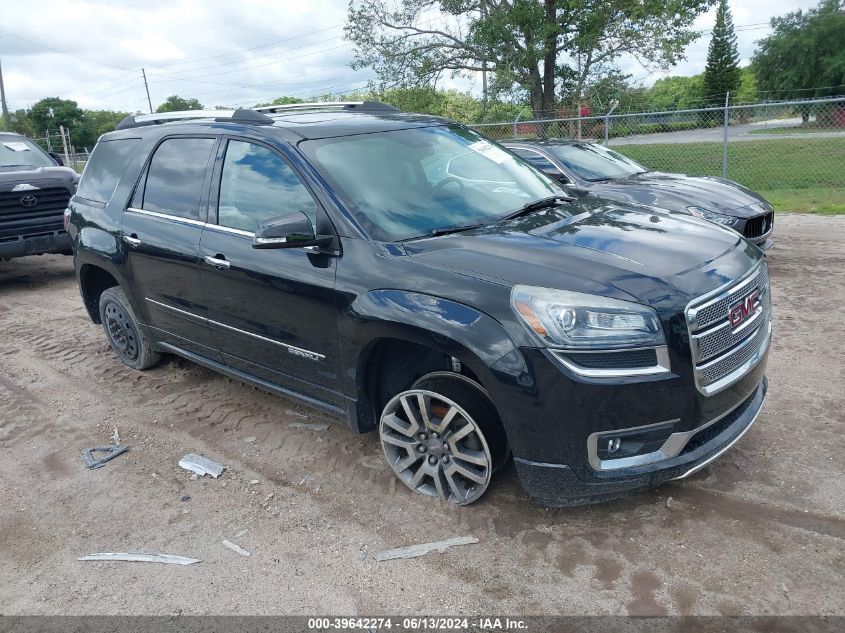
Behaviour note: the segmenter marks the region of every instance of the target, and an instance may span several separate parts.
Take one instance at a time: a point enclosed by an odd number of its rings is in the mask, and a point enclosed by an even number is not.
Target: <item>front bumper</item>
[[[55,230],[33,235],[29,235],[0,241],[0,259],[8,259],[25,256],[52,253],[71,253],[71,239],[65,230]]]
[[[682,479],[705,467],[720,456],[738,441],[748,430],[759,416],[767,391],[768,381],[764,376],[751,394],[728,412],[700,426],[700,430],[692,435],[683,450],[675,457],[646,465],[607,471],[579,472],[567,465],[538,462],[516,457],[514,461],[523,487],[538,502],[551,507],[578,505],[610,500],[631,492],[651,488],[669,480]]]

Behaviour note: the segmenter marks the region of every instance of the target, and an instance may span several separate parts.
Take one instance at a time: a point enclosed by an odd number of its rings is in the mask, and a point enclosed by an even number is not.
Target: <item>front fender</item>
[[[396,290],[376,290],[360,296],[350,305],[347,315],[361,333],[378,334],[372,338],[403,338],[399,334],[409,334],[414,342],[425,344],[454,356],[463,362],[462,354],[471,353],[476,359],[465,359],[474,365],[480,361],[488,368],[515,348],[515,344],[498,321],[474,308],[449,300],[426,294]]]

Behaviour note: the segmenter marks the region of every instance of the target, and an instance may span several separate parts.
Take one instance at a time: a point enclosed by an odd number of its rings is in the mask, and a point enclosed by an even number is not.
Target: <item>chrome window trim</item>
[[[670,362],[667,345],[661,346],[611,350],[584,350],[562,349],[549,349],[554,358],[572,372],[584,377],[595,378],[615,378],[637,376],[651,376],[671,373]],[[656,366],[639,368],[599,369],[582,367],[566,357],[566,353],[597,353],[632,352],[652,349],[656,351],[657,361]]]
[[[212,230],[238,235],[251,238],[254,238],[255,233],[218,224],[211,223],[207,223],[205,228]]]
[[[186,224],[203,227],[208,223],[201,221],[174,215],[131,207],[127,207],[125,211],[173,221]]]
[[[596,432],[590,435],[587,440],[588,460],[592,468],[597,471],[606,471],[629,467],[646,465],[673,458],[681,453],[693,436],[715,424],[733,412],[750,398],[760,386],[756,385],[749,393],[744,396],[733,406],[716,417],[689,431],[672,433],[659,449],[650,453],[623,458],[608,460],[600,460],[597,455],[598,442],[599,436],[642,430],[667,424],[679,422],[680,418],[646,425]],[[683,478],[708,464],[719,456],[737,441],[742,434],[735,439],[710,459],[679,477]],[[755,420],[762,408],[762,403],[754,417]]]

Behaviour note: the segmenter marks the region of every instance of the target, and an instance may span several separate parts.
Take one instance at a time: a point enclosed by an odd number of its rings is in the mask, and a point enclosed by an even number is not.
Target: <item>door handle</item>
[[[135,233],[130,236],[124,235],[122,240],[129,245],[133,247],[137,247],[141,245],[141,241]]]
[[[220,270],[225,270],[230,268],[230,262],[226,260],[224,256],[218,254],[217,256],[204,256],[204,261],[208,264]]]

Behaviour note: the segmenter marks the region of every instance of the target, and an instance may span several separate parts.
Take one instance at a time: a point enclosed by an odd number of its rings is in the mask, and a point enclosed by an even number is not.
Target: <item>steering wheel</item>
[[[465,185],[461,180],[454,176],[449,175],[435,185],[434,188],[435,191],[439,191],[448,184],[457,183],[462,190]]]

